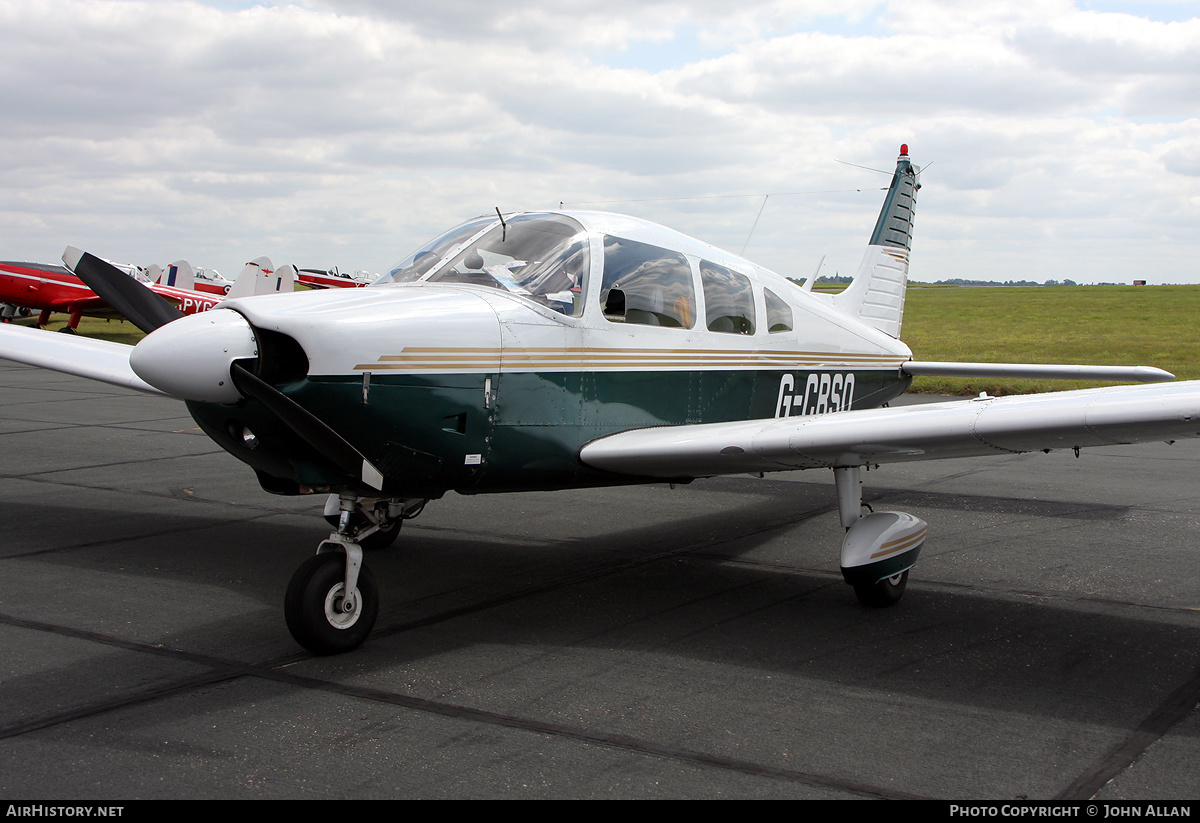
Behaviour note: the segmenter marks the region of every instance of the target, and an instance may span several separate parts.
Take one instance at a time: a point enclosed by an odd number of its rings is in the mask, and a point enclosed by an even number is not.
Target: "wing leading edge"
[[[813,416],[638,429],[599,438],[581,449],[580,459],[591,467],[623,474],[667,479],[814,468],[839,468],[897,462],[1146,442],[1200,436],[1200,380],[1166,384],[1117,387],[862,410]]]
[[[163,392],[149,385],[135,374],[129,364],[129,357],[133,347],[123,344],[71,335],[66,335],[6,324],[0,326],[0,355],[5,359],[78,376],[146,393],[165,396]]]

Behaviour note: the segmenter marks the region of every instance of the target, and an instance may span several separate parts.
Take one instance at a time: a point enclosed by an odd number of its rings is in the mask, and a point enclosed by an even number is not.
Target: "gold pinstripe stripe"
[[[898,368],[907,358],[896,355],[835,352],[696,350],[552,348],[492,349],[410,347],[395,355],[381,355],[375,363],[355,365],[355,370],[401,370],[422,371],[453,369],[457,370],[482,368],[531,371],[549,369],[623,367],[646,369],[651,367],[698,368],[729,367],[754,368],[772,367],[780,369],[804,367],[837,368]]]
[[[927,526],[914,534],[899,538],[882,545],[880,550],[870,556],[873,559],[904,551],[921,542],[924,538],[927,531]]]

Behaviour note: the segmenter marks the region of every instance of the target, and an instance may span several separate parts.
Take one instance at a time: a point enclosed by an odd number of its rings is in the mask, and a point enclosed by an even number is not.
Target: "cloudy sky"
[[[119,261],[165,264],[181,257],[235,276],[244,261],[265,253],[278,263],[380,272],[443,230],[480,213],[574,206],[628,212],[672,226],[792,276],[853,271],[872,228],[888,175],[902,141],[923,172],[911,275],[925,282],[951,278],[1200,283],[1200,2],[1179,0],[971,0],[842,0],[740,0],[734,12],[726,0],[418,0],[305,0],[289,3],[81,0],[0,0],[0,259],[54,262],[69,243]]]

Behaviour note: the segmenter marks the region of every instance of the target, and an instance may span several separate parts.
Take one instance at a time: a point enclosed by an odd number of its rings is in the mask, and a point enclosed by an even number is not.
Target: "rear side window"
[[[769,333],[774,333],[792,331],[794,327],[792,310],[789,304],[769,289],[765,289],[768,329]]]
[[[604,245],[605,255],[601,300],[605,317],[612,322],[683,328],[694,326],[696,301],[691,269],[685,257],[676,252],[647,244],[606,236]]]
[[[705,299],[707,329],[716,332],[751,335],[755,330],[755,312],[753,291],[749,279],[745,276],[709,262],[701,260],[700,265],[701,280]]]

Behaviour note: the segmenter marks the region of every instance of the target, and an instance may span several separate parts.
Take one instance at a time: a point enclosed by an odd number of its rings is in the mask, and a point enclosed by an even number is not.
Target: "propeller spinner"
[[[231,376],[231,366],[236,360],[255,359],[258,355],[258,348],[253,329],[243,316],[229,309],[214,309],[209,311],[183,317],[155,330],[137,344],[130,356],[130,365],[136,374],[151,385],[175,397],[187,400],[221,403],[235,403],[244,396],[237,388]]]

